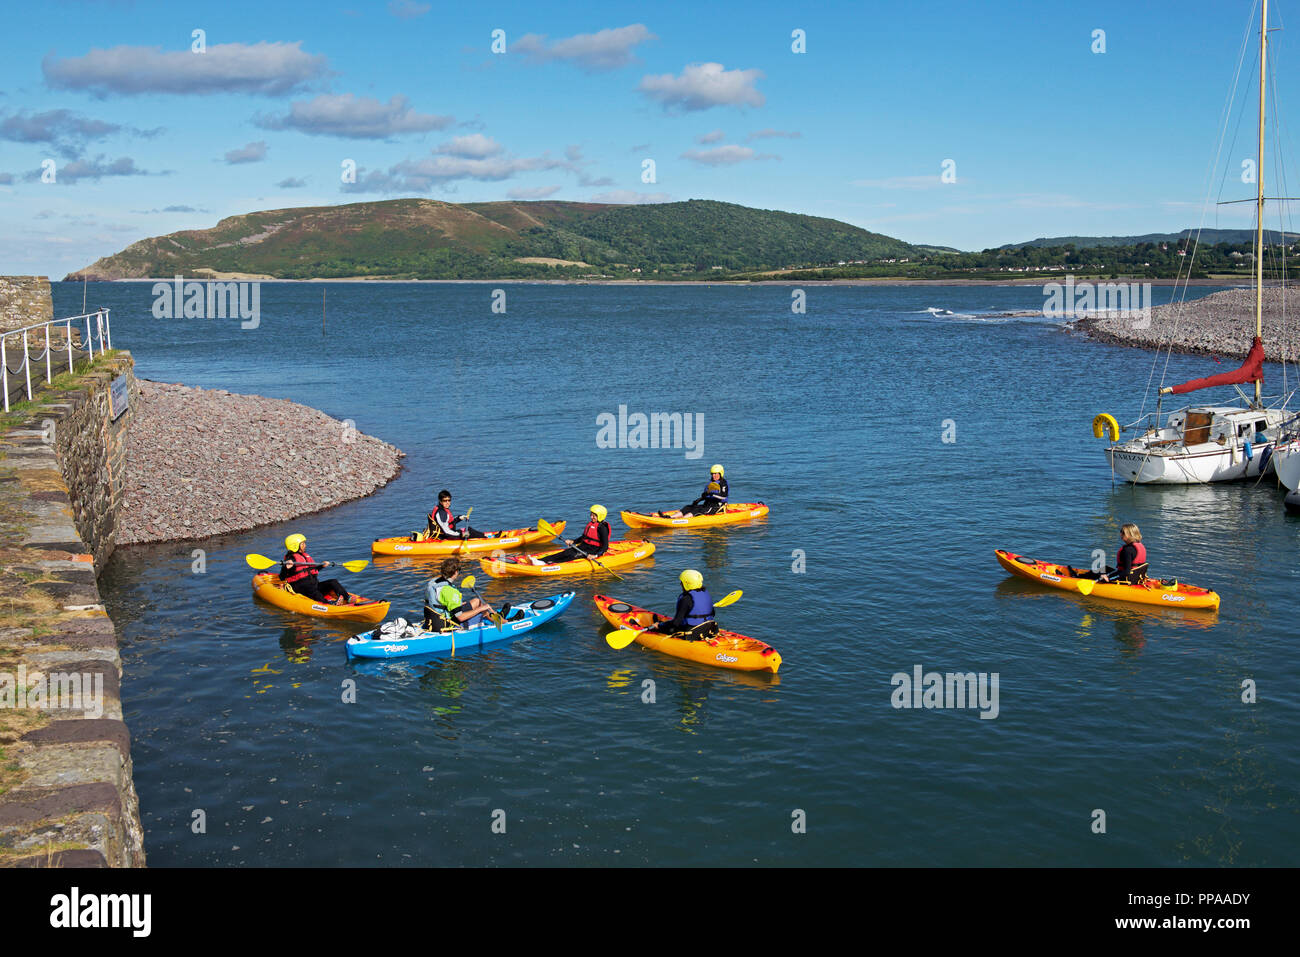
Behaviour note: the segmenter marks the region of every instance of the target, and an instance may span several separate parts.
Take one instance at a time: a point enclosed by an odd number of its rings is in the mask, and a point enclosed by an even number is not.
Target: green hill
[[[1078,236],[1039,238],[1025,242],[1003,245],[998,249],[1046,248],[1072,245],[1077,249],[1119,246],[1134,246],[1145,243],[1174,243],[1197,235],[1195,229],[1186,229],[1177,233],[1162,233],[1128,236],[1090,237]],[[1199,240],[1202,245],[1212,245],[1220,243],[1238,244],[1255,242],[1255,233],[1253,229],[1206,229],[1200,231]],[[1284,235],[1274,230],[1265,230],[1265,244],[1276,245],[1283,241]],[[1298,237],[1294,234],[1288,234],[1284,237],[1290,243],[1294,243]]]
[[[643,278],[692,277],[918,254],[915,246],[835,220],[703,200],[647,205],[612,205],[550,201],[453,204],[420,198],[344,205],[263,211],[225,218],[211,229],[187,230],[142,240],[65,277],[70,280],[139,278],[233,274],[288,279],[362,277],[437,279],[494,279],[597,275]]]

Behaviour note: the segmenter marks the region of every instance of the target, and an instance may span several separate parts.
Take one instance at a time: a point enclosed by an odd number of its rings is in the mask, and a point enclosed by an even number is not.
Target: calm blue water
[[[91,286],[89,304],[112,306],[115,343],[133,351],[140,376],[300,400],[405,449],[405,474],[373,497],[284,525],[200,542],[119,550],[100,583],[123,638],[123,693],[151,865],[521,864],[682,865],[1290,865],[1300,844],[1300,667],[1295,656],[1298,521],[1284,517],[1279,494],[1267,488],[1115,489],[1089,421],[1099,411],[1135,418],[1152,354],[1085,342],[1044,321],[933,318],[928,306],[974,315],[1042,307],[1041,289],[1002,287],[810,288],[807,314],[791,314],[789,287],[606,287],[506,285],[507,314],[492,314],[489,285],[329,284],[327,331],[321,336],[320,284],[264,284],[260,328],[243,332],[235,320],[153,320],[148,284]],[[715,531],[651,533],[659,552],[624,577],[565,580],[580,597],[560,621],[496,651],[363,670],[347,664],[340,641],[352,631],[283,613],[252,601],[245,552],[275,554],[289,530],[304,532],[316,557],[366,558],[370,538],[416,527],[444,485],[481,529],[583,517],[594,500],[616,510],[681,505],[700,492],[712,462],[725,463],[734,499],[769,502],[769,520]],[[723,624],[775,644],[785,661],[778,680],[740,677],[641,650],[611,651],[589,597],[598,590],[666,611],[682,567],[701,568],[715,595],[744,589]],[[1096,547],[1114,551],[1122,522],[1140,523],[1157,572],[1216,588],[1224,599],[1218,616],[1114,606],[1009,580],[992,557],[995,546],[1084,565]],[[891,675],[914,669],[998,673],[1000,711],[893,709]],[[597,448],[596,417],[627,409],[704,414],[704,452]],[[414,609],[428,569],[396,560],[349,577],[354,588]],[[508,580],[482,589],[490,601],[558,592],[560,583]],[[80,312],[81,286],[56,288],[56,313]],[[1208,359],[1174,357],[1169,376],[1204,374]],[[192,549],[206,550],[207,574],[191,574]],[[1258,704],[1241,703],[1243,680],[1258,682]],[[1106,834],[1091,833],[1094,808],[1106,811]],[[194,810],[206,812],[207,834],[191,833]],[[806,833],[791,832],[795,809],[806,813]],[[941,442],[945,419],[956,425],[956,443]],[[644,680],[655,681],[655,703],[641,701]],[[495,810],[505,811],[506,833],[491,830]],[[341,700],[347,680],[356,681],[356,703]]]

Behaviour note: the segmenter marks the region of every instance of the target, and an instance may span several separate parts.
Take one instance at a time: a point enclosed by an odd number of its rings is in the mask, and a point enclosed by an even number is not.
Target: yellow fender
[[[1100,413],[1092,420],[1092,428],[1095,439],[1106,437],[1113,442],[1118,441],[1120,430],[1116,419],[1108,413]]]

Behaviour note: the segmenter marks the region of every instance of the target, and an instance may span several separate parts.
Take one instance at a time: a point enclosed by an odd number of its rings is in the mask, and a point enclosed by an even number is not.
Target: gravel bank
[[[319,411],[290,401],[139,380],[141,395],[129,433],[126,454],[126,486],[118,519],[117,545],[199,538],[221,533],[241,531],[311,513],[370,494],[400,473],[402,452],[390,444],[361,433]]]
[[[1073,328],[1096,340],[1122,345],[1159,349],[1171,348],[1175,352],[1236,358],[1245,356],[1251,345],[1254,333],[1254,294],[1252,289],[1231,289],[1217,292],[1203,298],[1152,308],[1149,325],[1140,317],[1114,313],[1083,318],[1073,323]],[[1268,360],[1296,361],[1300,336],[1300,293],[1292,292],[1287,301],[1288,311],[1284,330],[1282,313],[1283,291],[1280,287],[1267,287],[1263,297],[1263,340]]]

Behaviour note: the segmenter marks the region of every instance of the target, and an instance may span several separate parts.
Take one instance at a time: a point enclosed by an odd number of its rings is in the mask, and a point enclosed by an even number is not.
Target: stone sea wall
[[[117,353],[64,389],[44,392],[0,433],[0,672],[0,866],[144,866],[143,838],[132,774],[130,735],[123,720],[120,693],[121,671],[116,632],[97,591],[97,570],[113,551],[116,530],[114,508],[120,497],[122,454],[130,412],[110,423],[108,394],[113,380],[123,375],[130,386],[132,362],[129,354]]]
[[[41,276],[0,276],[0,332],[20,328],[52,319],[52,303],[48,278]]]

